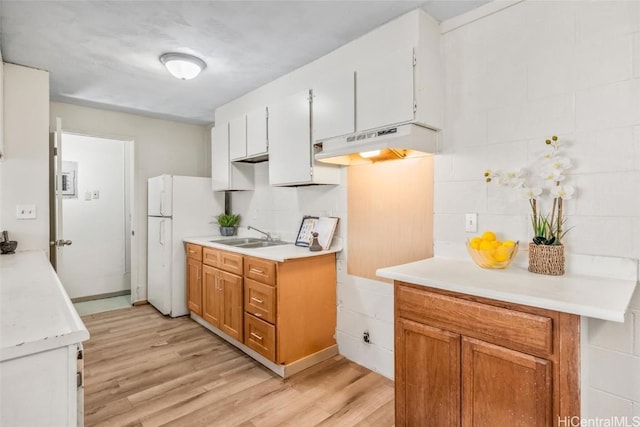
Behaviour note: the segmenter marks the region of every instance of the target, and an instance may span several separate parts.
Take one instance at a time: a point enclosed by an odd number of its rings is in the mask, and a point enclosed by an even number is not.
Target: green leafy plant
[[[216,218],[217,223],[222,227],[233,227],[237,225],[239,223],[240,219],[240,215],[238,214],[219,214]]]
[[[531,222],[534,236],[532,240],[536,245],[561,245],[563,237],[570,229],[565,228],[566,220],[563,216],[563,201],[571,199],[575,191],[573,186],[565,184],[566,172],[572,165],[570,160],[562,155],[560,144],[557,136],[553,136],[544,142],[549,148],[542,158],[542,163],[533,168],[539,173],[537,177],[527,176],[526,171],[522,169],[511,171],[486,171],[484,176],[487,183],[492,182],[521,191],[522,195],[529,200],[531,211]],[[539,213],[539,201],[545,198],[552,201],[548,215]]]

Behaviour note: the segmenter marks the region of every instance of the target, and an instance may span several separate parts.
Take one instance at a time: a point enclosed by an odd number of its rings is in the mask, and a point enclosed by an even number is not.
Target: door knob
[[[61,239],[59,240],[50,242],[50,245],[53,246],[61,247],[72,244],[72,242],[71,240],[67,240]]]

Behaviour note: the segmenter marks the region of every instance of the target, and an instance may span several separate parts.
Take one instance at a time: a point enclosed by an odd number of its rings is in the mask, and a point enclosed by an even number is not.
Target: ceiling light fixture
[[[195,78],[202,70],[206,68],[206,63],[202,60],[192,55],[181,53],[166,53],[160,56],[160,61],[168,70],[175,77],[182,80],[189,80]]]

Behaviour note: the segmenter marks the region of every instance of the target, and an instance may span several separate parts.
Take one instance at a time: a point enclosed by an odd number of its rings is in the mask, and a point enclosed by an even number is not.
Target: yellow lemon
[[[492,251],[494,250],[494,246],[491,241],[482,240],[479,245],[479,249],[485,251]]]
[[[477,237],[475,237],[470,240],[469,244],[472,249],[479,249],[481,241],[482,241],[481,238]]]
[[[489,241],[494,241],[496,240],[496,236],[494,232],[490,231],[485,231],[482,235],[482,240]]]
[[[507,260],[508,260],[511,251],[509,247],[504,246],[500,246],[500,247],[496,249],[494,256],[495,261],[499,262],[503,262]]]
[[[508,247],[512,247],[515,246],[515,242],[513,241],[507,240],[503,242],[502,241],[502,246]]]

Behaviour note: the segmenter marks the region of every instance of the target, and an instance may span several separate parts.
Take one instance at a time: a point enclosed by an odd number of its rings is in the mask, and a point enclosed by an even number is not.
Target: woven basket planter
[[[565,274],[565,266],[564,245],[537,245],[533,243],[529,243],[529,265],[528,270],[534,273],[557,276]]]

